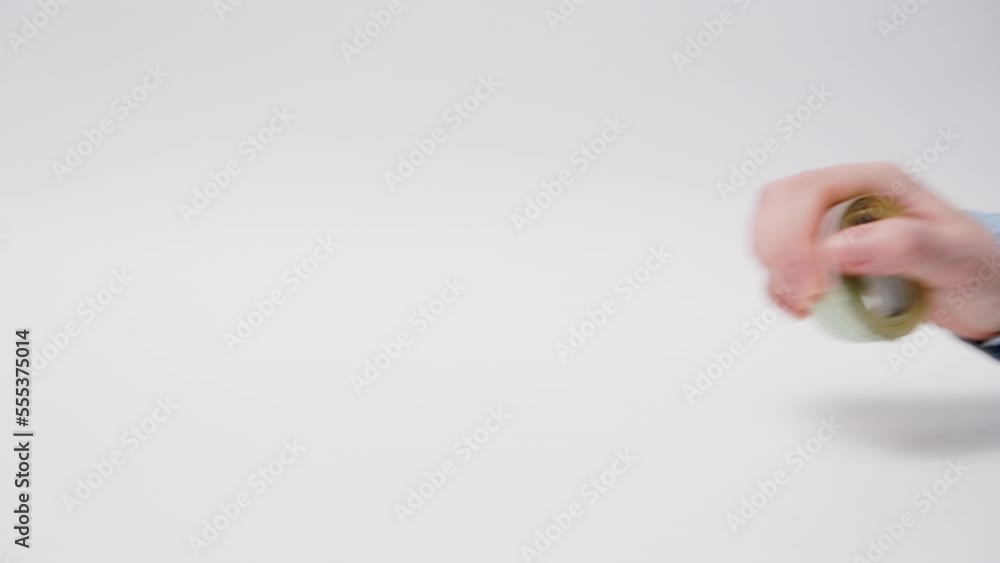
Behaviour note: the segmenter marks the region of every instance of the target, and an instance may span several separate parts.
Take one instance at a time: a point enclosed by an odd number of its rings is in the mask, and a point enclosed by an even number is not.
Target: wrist
[[[951,330],[960,338],[981,347],[1000,347],[1000,215],[993,215],[977,213],[970,213],[970,215],[988,236],[988,241],[983,241],[981,263],[976,278],[963,286],[963,293],[971,293],[978,285],[978,291],[982,293],[974,303],[964,303],[980,309],[981,313],[977,316],[979,321],[986,321],[985,326],[971,327],[961,327],[967,330]]]

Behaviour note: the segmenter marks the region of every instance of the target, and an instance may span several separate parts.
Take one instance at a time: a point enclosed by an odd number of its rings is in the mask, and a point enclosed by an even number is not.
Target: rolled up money
[[[849,276],[836,271],[830,271],[834,285],[814,308],[813,313],[820,325],[831,335],[848,341],[866,342],[898,339],[909,334],[922,323],[927,307],[924,290],[917,283],[898,276]],[[844,202],[832,208],[825,216],[820,231],[822,237],[828,237],[839,231],[900,215],[901,211],[890,202],[876,196],[866,196]]]

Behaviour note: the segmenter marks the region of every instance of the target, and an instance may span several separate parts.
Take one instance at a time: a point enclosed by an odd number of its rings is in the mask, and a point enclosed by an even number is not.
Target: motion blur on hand
[[[986,340],[1000,335],[1000,250],[987,230],[975,218],[951,206],[894,165],[883,163],[862,163],[813,170],[773,182],[763,188],[754,224],[754,252],[770,273],[769,292],[776,303],[795,316],[804,318],[832,284],[831,273],[877,276],[898,275],[920,283],[927,291],[930,303],[927,319],[969,340]],[[902,215],[847,229],[823,239],[819,227],[828,210],[841,202],[867,195],[877,196],[883,203],[898,208]]]

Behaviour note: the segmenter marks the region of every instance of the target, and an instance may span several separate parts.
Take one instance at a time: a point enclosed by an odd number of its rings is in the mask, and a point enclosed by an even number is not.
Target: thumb
[[[884,276],[900,275],[925,282],[948,256],[942,240],[935,237],[929,223],[919,219],[899,217],[874,222],[839,231],[822,242],[824,255],[827,263],[840,272],[851,275]]]

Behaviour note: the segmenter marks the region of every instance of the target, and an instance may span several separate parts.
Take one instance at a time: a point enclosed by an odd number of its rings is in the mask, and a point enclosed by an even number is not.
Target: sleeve
[[[1000,214],[988,214],[972,213],[973,217],[977,219],[993,236],[995,241],[997,241],[998,248],[1000,248]],[[992,340],[984,342],[969,342],[1000,361],[1000,337]]]

